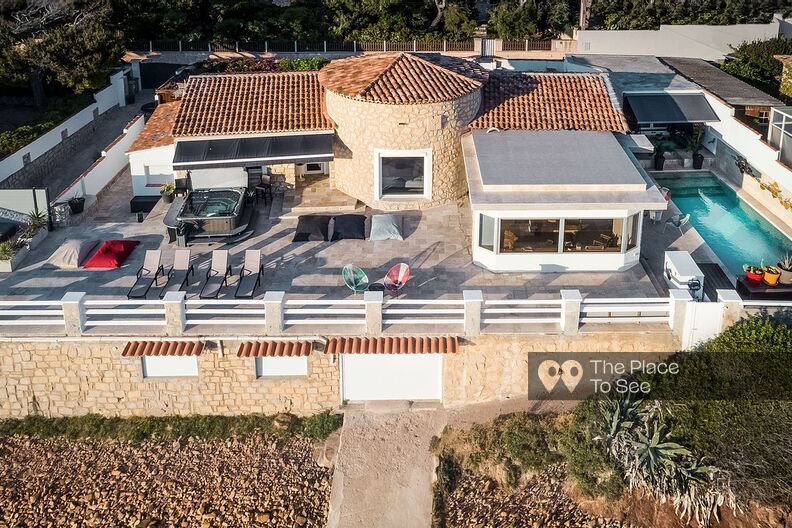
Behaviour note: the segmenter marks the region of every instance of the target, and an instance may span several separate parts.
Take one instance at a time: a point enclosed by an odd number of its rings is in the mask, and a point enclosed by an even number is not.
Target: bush
[[[329,412],[324,412],[307,417],[303,421],[303,433],[308,437],[317,440],[323,440],[343,425],[343,415],[339,414],[332,414]]]
[[[297,59],[289,58],[285,58],[278,61],[278,69],[281,71],[293,72],[298,71],[314,71],[320,69],[330,62],[329,60],[322,57],[312,57],[310,58],[301,58]]]
[[[735,59],[723,64],[722,69],[728,73],[775,96],[779,96],[780,78],[783,66],[780,61],[774,58],[774,55],[792,55],[792,39],[781,37],[766,40],[743,43],[734,50]]]

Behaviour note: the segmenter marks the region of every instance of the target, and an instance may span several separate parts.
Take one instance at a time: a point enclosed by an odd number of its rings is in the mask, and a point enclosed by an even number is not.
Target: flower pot
[[[778,282],[782,285],[792,285],[792,270],[786,270],[780,267],[779,264],[778,268],[781,274]]]
[[[658,171],[659,171],[663,170],[665,159],[664,155],[655,155],[654,158],[654,169]]]
[[[762,279],[764,283],[770,286],[775,286],[778,282],[781,275],[780,269],[773,266],[768,266],[764,268],[763,278]]]
[[[172,193],[168,194],[161,194],[162,198],[162,200],[166,203],[172,203],[174,200],[174,194]]]
[[[747,280],[756,283],[761,282],[764,274],[765,273],[761,270],[754,271],[750,270],[746,270],[746,276]]]
[[[70,210],[72,214],[79,214],[83,212],[85,203],[85,197],[80,197],[78,198],[69,199],[68,203]]]
[[[699,170],[702,169],[704,160],[704,156],[703,155],[699,153],[695,153],[692,157],[693,163],[693,169]]]

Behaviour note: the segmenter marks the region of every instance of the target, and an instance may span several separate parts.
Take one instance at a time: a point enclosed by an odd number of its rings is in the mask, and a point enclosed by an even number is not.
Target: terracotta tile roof
[[[323,90],[318,81],[317,72],[281,72],[277,73],[259,73],[196,75],[189,78],[173,130],[173,136],[199,136],[249,134],[296,131],[331,130],[334,126],[324,112]]]
[[[173,128],[180,105],[179,101],[160,104],[156,108],[145,124],[143,129],[138,137],[127,152],[130,152],[165,146],[173,144],[174,140],[172,133]]]
[[[305,340],[289,341],[282,341],[272,340],[270,341],[263,341],[245,342],[241,343],[237,353],[237,357],[279,357],[310,356],[314,342]]]
[[[200,356],[204,347],[204,343],[199,341],[132,341],[127,343],[122,353],[122,357],[162,356]]]
[[[477,63],[456,58],[430,54],[416,54],[397,53],[359,56],[333,61],[319,72],[319,80],[323,87],[337,94],[371,102],[391,104],[416,104],[442,102],[455,99],[479,89],[487,78],[487,73]]]
[[[383,337],[375,338],[353,337],[332,337],[328,339],[325,353],[330,354],[410,354],[433,353],[456,353],[458,349],[458,338],[454,336],[432,337]]]
[[[570,130],[627,132],[628,128],[624,115],[615,108],[609,96],[605,74],[577,73],[521,73],[502,72],[491,75],[485,87],[480,115],[471,123],[470,127],[483,129],[494,127],[503,130]]]

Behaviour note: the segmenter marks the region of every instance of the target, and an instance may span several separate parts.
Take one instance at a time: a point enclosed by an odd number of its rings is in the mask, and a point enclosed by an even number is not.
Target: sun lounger
[[[164,275],[164,269],[160,262],[161,254],[161,250],[147,250],[145,256],[143,266],[138,270],[136,281],[127,294],[127,299],[140,298],[145,298],[148,292],[160,275]]]
[[[167,275],[167,281],[160,293],[160,298],[163,298],[167,292],[181,291],[184,287],[189,285],[189,276],[194,275],[194,269],[190,262],[190,250],[187,249],[183,250],[175,250],[174,263]]]
[[[239,274],[235,296],[237,298],[252,298],[256,290],[260,285],[263,272],[263,266],[261,263],[261,250],[246,250],[244,264]]]
[[[228,278],[231,274],[231,269],[228,263],[228,250],[216,250],[212,252],[211,268],[207,271],[205,282],[200,294],[200,298],[217,298],[222,288],[227,285]]]

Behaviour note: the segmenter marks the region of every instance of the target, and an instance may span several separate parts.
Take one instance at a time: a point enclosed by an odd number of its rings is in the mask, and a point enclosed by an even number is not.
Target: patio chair
[[[213,250],[210,269],[207,271],[204,285],[199,295],[200,298],[217,298],[222,288],[227,285],[228,278],[231,274],[231,268],[228,264],[228,250]]]
[[[410,278],[410,267],[405,263],[399,263],[390,268],[390,270],[386,273],[383,284],[386,289],[392,293],[397,294]]]
[[[145,298],[154,283],[156,282],[160,275],[164,275],[164,268],[160,262],[161,258],[161,250],[147,250],[145,254],[144,262],[142,266],[137,272],[137,279],[126,295],[128,299],[139,298]]]
[[[369,280],[364,271],[360,268],[351,264],[348,264],[342,268],[342,277],[345,283],[345,285],[355,293],[361,293],[367,291],[369,284]]]
[[[235,298],[252,298],[257,287],[260,287],[263,270],[263,265],[261,262],[261,250],[246,250],[244,263],[238,277],[237,286],[235,293]]]
[[[166,283],[160,291],[160,298],[164,298],[166,293],[174,291],[181,291],[185,286],[189,286],[189,277],[194,275],[194,269],[190,262],[191,255],[189,249],[184,249],[180,250],[176,250],[174,256],[174,264],[168,272]]]
[[[666,228],[671,225],[679,230],[682,235],[682,227],[688,223],[690,219],[690,214],[678,214],[672,216],[666,221],[664,225],[663,232],[665,232]]]

